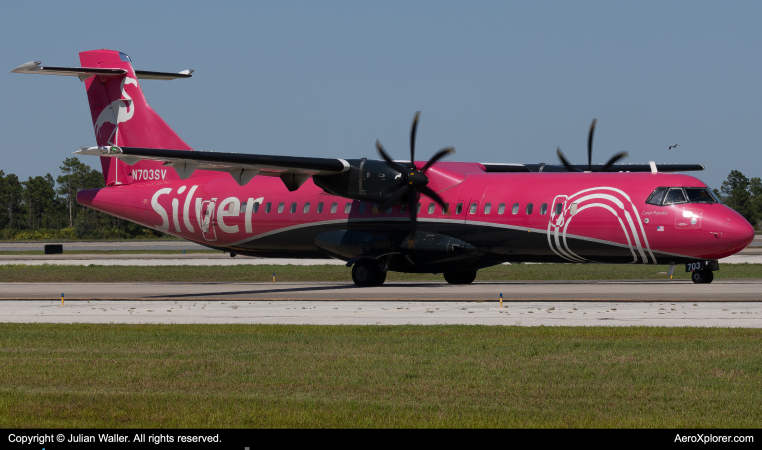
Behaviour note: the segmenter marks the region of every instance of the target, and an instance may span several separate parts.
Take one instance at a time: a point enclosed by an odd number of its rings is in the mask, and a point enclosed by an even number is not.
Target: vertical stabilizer
[[[81,66],[87,68],[121,69],[127,72],[119,75],[101,75],[83,76],[88,97],[97,146],[116,146],[184,150],[192,150],[147,103],[130,60],[126,54],[111,50],[94,50],[80,53]],[[174,170],[157,171],[161,168],[162,162],[143,160],[131,166],[115,158],[100,157],[106,185],[129,184],[147,179],[144,174],[162,173],[162,179],[175,179],[179,178]]]

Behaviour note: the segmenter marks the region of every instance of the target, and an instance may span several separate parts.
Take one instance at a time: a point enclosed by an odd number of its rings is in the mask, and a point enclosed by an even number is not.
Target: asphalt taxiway
[[[454,286],[443,283],[393,283],[375,288],[357,288],[348,283],[4,283],[0,304],[1,322],[107,323],[203,323],[359,325],[446,324],[548,326],[681,326],[762,328],[762,280],[718,280],[706,286],[679,280],[672,281],[488,282],[464,286]],[[503,293],[503,308],[499,302],[499,293]],[[60,297],[63,292],[65,299],[62,307]]]

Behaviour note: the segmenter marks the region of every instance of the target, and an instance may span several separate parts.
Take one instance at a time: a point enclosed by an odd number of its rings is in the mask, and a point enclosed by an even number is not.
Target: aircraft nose
[[[740,250],[748,246],[754,240],[755,231],[749,222],[736,212],[731,210],[732,214],[729,214],[725,221],[724,228],[732,247],[738,250]]]

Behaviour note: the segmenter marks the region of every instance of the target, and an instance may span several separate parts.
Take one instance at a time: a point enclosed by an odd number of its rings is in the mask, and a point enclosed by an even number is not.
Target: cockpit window
[[[716,196],[709,188],[703,187],[660,187],[655,189],[646,201],[647,204],[660,205],[669,205],[685,203],[715,203],[719,202]]]
[[[685,195],[682,188],[670,188],[668,191],[663,204],[666,205],[674,204],[683,203],[687,202]]]
[[[714,203],[714,199],[710,192],[707,188],[684,188],[687,195],[689,202]]]
[[[663,187],[657,187],[654,191],[648,198],[646,201],[647,204],[661,205],[663,198],[667,188]],[[556,213],[559,214],[561,213]]]
[[[721,204],[723,203],[721,199],[718,194],[717,194],[711,189],[709,189],[709,193],[711,194],[715,201],[716,202]]]
[[[120,51],[119,56],[121,61],[130,62],[131,62],[131,60],[129,56],[124,53],[121,53]]]

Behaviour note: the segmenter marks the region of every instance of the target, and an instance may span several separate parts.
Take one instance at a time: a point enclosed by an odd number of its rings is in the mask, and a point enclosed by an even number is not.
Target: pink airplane
[[[49,67],[34,61],[12,70],[17,73],[77,76],[85,83],[97,145],[75,153],[100,156],[106,188],[79,191],[76,199],[83,205],[215,249],[248,256],[303,258],[333,257],[346,261],[358,286],[383,285],[388,270],[412,273],[442,273],[450,284],[472,283],[479,269],[507,262],[647,264],[685,265],[695,283],[711,283],[719,260],[740,251],[754,239],[754,229],[742,216],[722,204],[712,190],[695,177],[672,173],[704,169],[696,164],[614,164],[627,154],[616,154],[604,165],[590,164],[595,120],[589,129],[587,165],[571,165],[558,149],[561,165],[531,164],[502,164],[438,161],[454,149],[441,149],[428,162],[415,160],[416,114],[411,133],[410,160],[394,161],[377,141],[376,146],[383,160],[325,158],[194,151],[147,105],[138,80],[190,78],[192,71],[169,73],[134,70],[129,56],[116,51],[94,50],[80,53],[81,68]]]

